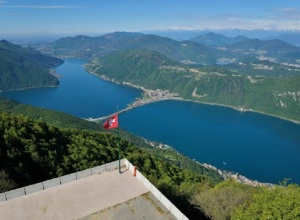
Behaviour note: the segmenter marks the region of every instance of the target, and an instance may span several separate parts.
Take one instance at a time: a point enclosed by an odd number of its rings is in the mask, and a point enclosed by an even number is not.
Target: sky
[[[300,30],[300,0],[215,0],[0,0],[0,35],[13,35],[56,34],[72,35],[81,34],[95,34],[106,33],[118,31],[138,32],[162,30],[176,30],[231,29],[235,28],[242,29],[269,29],[292,30]]]

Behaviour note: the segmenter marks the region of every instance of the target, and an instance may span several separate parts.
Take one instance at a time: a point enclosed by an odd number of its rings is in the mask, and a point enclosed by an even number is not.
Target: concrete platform
[[[90,215],[120,204],[149,192],[149,190],[135,177],[133,177],[132,173],[124,167],[124,171],[121,175],[117,169],[109,172],[105,172],[101,174],[91,176],[68,183],[17,198],[6,201],[0,203],[0,219],[4,220],[15,219],[13,220],[52,219],[77,219],[84,218]]]
[[[100,211],[101,212],[94,213],[90,215],[80,219],[81,220],[121,220],[138,220],[142,219],[147,220],[176,220],[176,217],[168,210],[166,208],[151,192],[147,193],[117,205]]]

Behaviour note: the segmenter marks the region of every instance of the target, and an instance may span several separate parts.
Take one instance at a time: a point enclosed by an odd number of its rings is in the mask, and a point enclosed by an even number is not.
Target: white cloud
[[[81,7],[75,6],[58,5],[5,5],[1,6],[0,4],[0,8],[20,8],[37,9],[58,9],[75,8],[79,8]]]
[[[276,13],[274,17],[278,19],[283,19],[287,20],[285,19],[294,20],[299,20],[300,18],[300,8],[282,8],[277,10],[278,13],[277,14]]]
[[[300,30],[300,8],[287,8],[283,9],[279,9],[275,11],[269,11],[263,15],[242,14],[236,13],[227,13],[211,15],[173,15],[174,20],[181,20],[180,24],[166,24],[159,27],[160,30],[166,29],[177,30],[218,29],[232,29],[236,28],[241,29],[265,29],[294,30]]]
[[[172,25],[156,26],[151,29],[166,30],[185,30],[218,29],[249,29],[247,30],[259,29],[274,30],[272,29],[285,30],[300,30],[300,21],[284,21],[262,20],[257,20],[245,21],[232,18],[230,18],[226,20],[215,20],[207,19],[192,25]]]

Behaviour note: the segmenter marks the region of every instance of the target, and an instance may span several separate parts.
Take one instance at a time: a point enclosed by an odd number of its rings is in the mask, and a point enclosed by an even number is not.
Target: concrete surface
[[[93,214],[80,219],[81,220],[101,220],[105,219],[114,220],[138,220],[142,219],[151,220],[176,220],[175,216],[166,209],[162,204],[152,193],[149,192],[140,196],[129,200],[125,202]]]
[[[109,172],[105,172],[99,175],[95,175],[41,191],[0,203],[0,220],[14,220],[53,219],[57,220],[62,219],[79,219],[109,208],[140,196],[150,191],[145,186],[124,167],[124,172],[120,175],[117,169]]]

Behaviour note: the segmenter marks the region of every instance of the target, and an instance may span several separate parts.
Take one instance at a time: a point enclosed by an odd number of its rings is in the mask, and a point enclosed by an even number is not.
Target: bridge
[[[173,100],[179,100],[179,98],[172,97],[168,97],[168,98],[155,99],[147,100],[139,100],[135,102],[131,105],[123,109],[118,111],[119,114],[133,109],[139,107],[149,104],[157,102]],[[113,114],[105,116],[104,116],[97,118],[88,118],[84,120],[86,120],[94,122],[101,122],[101,121],[106,119],[113,115],[114,113]]]

